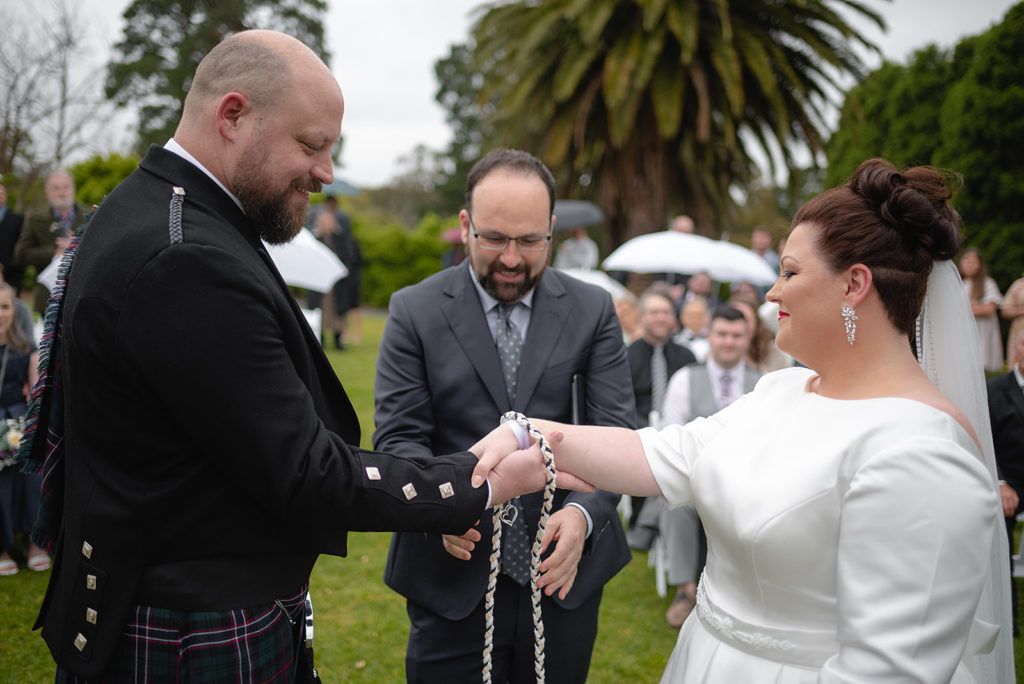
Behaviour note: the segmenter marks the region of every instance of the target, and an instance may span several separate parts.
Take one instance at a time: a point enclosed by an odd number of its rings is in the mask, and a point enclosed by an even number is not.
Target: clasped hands
[[[491,506],[499,506],[514,497],[543,489],[546,483],[546,472],[539,444],[535,442],[527,449],[520,450],[515,436],[508,426],[501,425],[469,449],[480,460],[473,474],[473,484],[478,487],[487,478],[491,484]],[[573,585],[587,533],[587,520],[583,513],[573,505],[551,513],[547,524],[540,554],[544,554],[552,542],[558,542],[550,556],[540,563],[538,585],[549,597],[557,590],[560,598],[564,599]],[[444,547],[454,558],[469,560],[477,542],[481,540],[481,533],[475,527],[460,535],[441,535]],[[556,470],[556,487],[592,493],[594,488],[576,476]],[[561,441],[562,434],[555,432],[546,436],[552,448]]]

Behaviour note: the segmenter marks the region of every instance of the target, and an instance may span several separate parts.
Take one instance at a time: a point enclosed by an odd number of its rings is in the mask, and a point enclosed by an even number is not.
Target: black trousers
[[[482,601],[467,618],[453,621],[427,610],[411,601],[406,602],[411,624],[406,661],[406,679],[411,684],[443,684],[474,683],[481,682],[485,628],[485,607]],[[585,682],[596,637],[601,591],[597,591],[575,610],[566,610],[544,595],[541,601],[545,640],[545,681],[569,684]],[[492,659],[492,683],[524,684],[535,682],[533,616],[529,587],[522,587],[504,575],[499,575],[495,596],[494,627]]]

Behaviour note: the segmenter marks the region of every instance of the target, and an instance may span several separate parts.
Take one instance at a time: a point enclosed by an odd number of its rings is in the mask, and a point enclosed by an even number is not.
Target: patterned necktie
[[[495,334],[495,340],[502,367],[507,393],[510,403],[515,403],[517,376],[522,350],[522,340],[521,335],[515,323],[511,321],[510,314],[515,305],[498,304],[497,313],[498,319]]]
[[[524,586],[529,582],[531,561],[530,544],[524,511],[520,500],[517,496],[508,503],[515,509],[514,518],[503,532],[501,555],[501,563],[503,572],[519,584]],[[501,364],[510,405],[514,404],[516,393],[517,376],[522,350],[522,340],[520,332],[510,318],[510,314],[515,305],[498,304],[497,312],[498,320],[495,335],[495,340]]]
[[[651,359],[651,411],[661,412],[663,404],[668,380],[667,373],[667,367],[663,345],[658,345],[653,347]]]
[[[733,400],[731,389],[732,376],[727,372],[723,372],[720,378],[719,408],[723,409],[731,404]]]

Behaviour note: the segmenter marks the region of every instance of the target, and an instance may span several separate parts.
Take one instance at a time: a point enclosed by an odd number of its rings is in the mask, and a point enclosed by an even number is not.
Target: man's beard
[[[246,214],[255,225],[260,238],[270,244],[284,244],[294,238],[306,223],[308,212],[308,202],[297,208],[289,207],[293,191],[320,192],[323,184],[313,179],[304,182],[294,181],[282,191],[276,193],[271,189],[269,152],[262,144],[257,150],[245,156],[239,164],[234,190]]]
[[[489,264],[485,273],[476,272],[478,280],[486,293],[499,302],[508,304],[520,301],[524,297],[534,288],[541,278],[545,267],[542,265],[538,273],[533,274],[526,264],[521,264],[517,267],[510,269],[503,266],[498,259]],[[508,274],[522,273],[525,277],[520,284],[499,283],[495,277],[496,272]]]

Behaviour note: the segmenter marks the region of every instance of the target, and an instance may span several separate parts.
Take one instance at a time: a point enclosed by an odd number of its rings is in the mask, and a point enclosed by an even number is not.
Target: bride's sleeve
[[[662,493],[662,497],[671,509],[692,502],[690,476],[694,465],[705,445],[724,428],[719,413],[707,418],[698,418],[684,425],[670,425],[660,430],[645,428],[638,431],[645,456]]]
[[[824,665],[819,682],[949,682],[963,653],[987,567],[997,505],[989,476],[979,461],[951,441],[936,437],[893,445],[862,463],[852,475],[844,497],[838,544],[837,599],[839,653]]]

